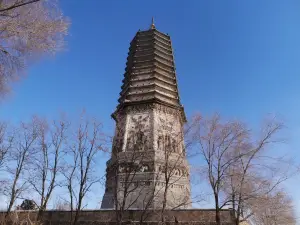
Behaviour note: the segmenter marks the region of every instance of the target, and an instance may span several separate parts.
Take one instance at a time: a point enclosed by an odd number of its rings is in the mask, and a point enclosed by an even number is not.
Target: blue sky
[[[226,1],[202,0],[176,1],[172,0],[166,1],[157,0],[147,1],[129,0],[110,1],[92,0],[87,1],[71,0],[61,0],[61,7],[72,23],[67,41],[67,49],[54,57],[45,57],[38,62],[32,63],[27,71],[27,77],[14,86],[12,95],[0,104],[0,119],[14,122],[30,118],[34,113],[49,118],[57,117],[62,111],[75,118],[84,107],[88,114],[96,117],[103,122],[107,131],[111,132],[115,126],[109,116],[116,107],[128,51],[129,43],[138,29],[148,29],[153,15],[157,29],[171,36],[174,50],[181,100],[188,116],[198,111],[206,115],[217,111],[226,117],[242,119],[255,128],[267,113],[279,114],[286,121],[288,141],[285,149],[300,162],[297,152],[300,146],[300,104],[300,1],[294,0],[251,0],[246,1],[236,0]],[[287,185],[288,190],[295,196],[295,201],[300,202],[300,192],[293,187],[300,182],[300,178],[293,178]],[[298,213],[300,208],[298,203]]]

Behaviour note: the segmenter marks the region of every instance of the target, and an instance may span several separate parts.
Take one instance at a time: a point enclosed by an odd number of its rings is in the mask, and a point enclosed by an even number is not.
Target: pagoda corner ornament
[[[190,195],[190,170],[185,154],[183,126],[186,121],[184,110],[179,97],[172,46],[170,36],[158,31],[155,26],[153,18],[149,30],[138,31],[130,44],[124,76],[122,83],[118,106],[112,116],[116,122],[115,134],[113,141],[111,158],[107,161],[106,178],[106,187],[101,206],[102,209],[159,209],[163,207],[167,209],[182,209],[191,208]]]

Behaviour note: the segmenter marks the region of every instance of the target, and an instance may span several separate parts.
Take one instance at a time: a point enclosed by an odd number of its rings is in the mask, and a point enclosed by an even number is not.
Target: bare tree
[[[5,167],[7,162],[8,156],[9,151],[11,151],[13,138],[9,132],[7,124],[3,123],[0,122],[0,178],[0,195],[3,193],[4,189],[4,188],[7,184],[7,180],[4,178],[2,174],[5,173]]]
[[[38,219],[40,219],[42,212],[46,209],[51,196],[54,190],[59,184],[57,179],[61,170],[61,158],[63,155],[63,149],[66,139],[66,132],[68,124],[62,120],[49,125],[46,120],[40,120],[39,124],[38,135],[37,153],[31,167],[31,171],[28,180],[33,189],[37,193],[40,198],[38,203],[39,209]]]
[[[232,149],[239,145],[244,138],[248,136],[248,131],[242,123],[234,121],[232,122],[222,123],[219,115],[214,115],[212,118],[206,119],[201,118],[201,116],[196,116],[194,121],[198,121],[198,126],[195,127],[194,137],[199,148],[199,152],[202,156],[205,161],[205,165],[204,170],[209,183],[213,193],[215,205],[216,217],[216,223],[219,225],[221,224],[221,218],[220,211],[224,206],[228,204],[228,200],[226,199],[222,202],[221,196],[222,186],[225,180],[227,170],[241,155],[233,156],[232,158]]]
[[[96,122],[90,123],[87,121],[80,123],[80,124],[76,132],[76,136],[74,141],[70,141],[69,145],[69,155],[71,158],[68,168],[64,175],[66,178],[66,185],[69,193],[70,199],[70,205],[71,211],[75,210],[75,214],[74,219],[72,217],[72,224],[76,224],[79,218],[80,212],[84,206],[84,199],[91,189],[92,186],[97,183],[100,182],[101,178],[95,174],[95,166],[94,168],[95,161],[99,152],[104,150],[105,146],[105,140],[101,131],[101,124]]]
[[[7,171],[10,178],[9,183],[5,188],[5,195],[8,197],[9,201],[7,210],[7,214],[9,214],[16,200],[23,192],[27,187],[27,183],[23,176],[26,171],[30,168],[28,167],[30,163],[32,158],[36,152],[36,141],[38,137],[38,127],[37,118],[33,118],[31,122],[27,123],[21,123],[20,127],[14,131],[14,136],[12,146],[13,144],[12,150],[9,154],[10,162],[7,167]]]
[[[7,14],[5,14],[12,10],[16,8],[20,7],[33,3],[40,1],[41,0],[15,0],[13,1],[7,1],[6,5],[5,3],[4,5],[2,0],[1,3],[1,7],[0,12],[2,13],[1,16],[7,16]]]
[[[74,184],[75,182],[75,178],[76,172],[78,165],[78,156],[77,152],[74,152],[74,149],[70,149],[69,151],[69,155],[71,151],[72,162],[68,163],[66,170],[63,174],[65,178],[65,186],[67,187],[69,198],[69,207],[71,211],[73,211],[75,206],[74,205],[76,202],[76,196],[75,189],[76,185]]]
[[[0,98],[9,90],[9,86],[11,82],[19,78],[29,59],[33,59],[33,56],[42,53],[54,53],[62,49],[64,42],[64,38],[67,32],[69,24],[59,8],[56,0],[52,1],[40,0],[1,0],[0,3]]]
[[[232,164],[231,164],[226,173],[223,189],[225,195],[230,202],[232,207],[236,213],[236,219],[235,224],[240,224],[240,222],[248,219],[253,216],[254,212],[251,209],[251,205],[263,196],[271,195],[278,186],[292,175],[294,170],[292,167],[290,162],[286,162],[283,157],[276,157],[270,150],[270,145],[282,141],[276,137],[284,125],[273,118],[266,120],[262,128],[259,137],[255,139],[253,134],[245,139],[231,151],[234,153],[230,156],[238,159]]]
[[[250,219],[257,225],[296,225],[296,220],[293,203],[291,199],[285,192],[281,191],[276,191],[276,192],[264,195],[259,198],[255,199],[255,202],[251,203],[250,204],[253,211],[255,215]]]
[[[201,153],[206,163],[204,169],[214,196],[216,212],[216,220],[217,224],[221,224],[220,210],[225,206],[229,205],[236,211],[236,218],[235,225],[249,218],[252,214],[250,208],[250,202],[262,195],[266,195],[282,182],[287,179],[286,173],[280,173],[278,162],[275,167],[270,164],[272,156],[267,154],[267,147],[279,140],[275,137],[284,125],[278,122],[274,119],[269,120],[261,129],[261,133],[259,137],[255,137],[254,133],[249,130],[246,125],[240,122],[236,121],[223,122],[219,115],[215,115],[211,118],[205,120],[198,116],[196,119],[199,124],[194,135],[198,144]],[[275,171],[278,172],[275,177]]]
[[[65,200],[57,199],[54,206],[54,209],[61,211],[67,211],[71,210],[70,207],[70,203]]]
[[[9,131],[7,125],[8,124],[2,123],[0,121],[0,172],[3,167],[5,163],[9,152],[12,146],[12,144],[13,138],[10,136]]]

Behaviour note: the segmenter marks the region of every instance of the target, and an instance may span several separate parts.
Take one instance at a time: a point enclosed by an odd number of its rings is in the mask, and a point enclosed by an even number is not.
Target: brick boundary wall
[[[183,225],[187,225],[191,224],[198,225],[215,225],[215,211],[212,209],[190,209],[188,210],[169,210],[165,211],[165,221],[167,221],[167,224],[175,224],[175,216],[178,223]],[[96,225],[114,225],[115,223],[116,212],[113,210],[84,210],[80,212],[79,220],[78,224],[83,225],[87,225],[91,224]],[[69,223],[71,216],[71,211],[62,211],[50,210],[43,213],[43,225],[65,225]],[[140,218],[142,211],[136,210],[129,210],[124,213],[124,224],[139,224]],[[36,219],[37,211],[16,211],[10,216],[14,219],[22,220],[22,219],[30,217],[32,221]],[[159,210],[155,211],[147,211],[147,218],[143,222],[143,224],[148,225],[154,225],[159,223],[160,219]],[[233,225],[234,214],[232,210],[221,210],[221,217],[224,225]],[[3,216],[5,212],[0,212]]]

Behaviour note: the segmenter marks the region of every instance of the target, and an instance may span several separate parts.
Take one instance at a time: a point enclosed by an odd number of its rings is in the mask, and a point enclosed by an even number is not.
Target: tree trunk
[[[166,205],[167,199],[167,190],[168,192],[167,181],[165,185],[166,185],[164,192],[163,199],[163,203],[161,213],[161,221],[164,225],[165,219],[165,215],[164,217]]]
[[[235,225],[239,225],[240,223],[239,217],[236,217],[235,220]]]
[[[76,225],[79,217],[79,210],[77,209],[75,213],[74,222],[73,220],[73,225]]]
[[[78,221],[80,212],[81,210],[82,198],[80,195],[78,205],[76,209],[74,220],[73,225],[76,225]]]
[[[37,220],[40,221],[42,220],[43,214],[44,209],[43,206],[39,209],[38,213]]]
[[[16,184],[17,178],[15,178],[12,189],[10,200],[9,207],[8,205],[6,216],[8,216],[11,211],[13,205],[15,201],[16,195]]]
[[[11,211],[14,201],[14,197],[15,199],[14,194],[12,194],[8,208],[6,214],[7,217]]]
[[[219,207],[218,196],[219,195],[215,194],[215,215],[216,223],[217,225],[221,225],[220,208],[219,210]]]

